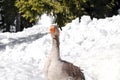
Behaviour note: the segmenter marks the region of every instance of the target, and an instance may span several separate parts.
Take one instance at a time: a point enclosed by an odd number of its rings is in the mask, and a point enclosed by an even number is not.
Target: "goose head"
[[[58,25],[54,25],[50,26],[50,33],[52,38],[54,39],[59,37],[60,36],[60,32],[57,26]]]

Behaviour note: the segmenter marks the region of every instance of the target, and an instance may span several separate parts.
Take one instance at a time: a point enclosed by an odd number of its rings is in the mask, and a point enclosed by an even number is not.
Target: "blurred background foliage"
[[[4,28],[6,29],[3,31],[10,31],[10,27],[11,25],[16,27],[16,32],[21,31],[26,27],[29,27],[35,24],[35,22],[39,19],[41,15],[45,13],[47,14],[55,17],[55,19],[54,23],[57,23],[60,27],[64,26],[68,23],[72,21],[74,19],[78,17],[81,18],[81,16],[85,15],[89,15],[91,18],[92,20],[95,16],[95,18],[101,18],[110,17],[118,14],[118,9],[120,9],[120,1],[118,0],[2,0],[0,3],[1,8],[2,20],[3,25],[2,23],[1,29]]]

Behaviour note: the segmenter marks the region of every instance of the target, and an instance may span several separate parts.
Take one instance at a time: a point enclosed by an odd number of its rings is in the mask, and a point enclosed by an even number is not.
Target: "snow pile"
[[[82,16],[80,24],[78,18],[74,20],[70,23],[65,26],[61,32],[60,39],[60,48],[62,60],[63,59],[73,63],[78,66],[80,66],[83,71],[85,74],[86,80],[120,80],[120,75],[119,77],[120,71],[120,16],[118,15],[119,16],[114,16],[110,18],[102,19],[97,20],[95,17],[92,21],[89,16]],[[26,28],[23,32],[13,33],[0,33],[0,80],[44,80],[43,69],[44,63],[47,55],[48,55],[51,48],[51,37],[49,33],[49,27],[52,23],[52,18],[48,17],[45,14],[38,23],[38,24],[31,28],[27,29]]]

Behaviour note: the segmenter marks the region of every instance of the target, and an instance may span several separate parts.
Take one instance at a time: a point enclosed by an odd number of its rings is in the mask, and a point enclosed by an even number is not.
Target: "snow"
[[[98,19],[94,18],[92,21],[89,16],[84,16],[81,18],[81,22],[79,24],[79,19],[77,18],[70,23],[65,26],[61,32],[60,39],[60,44],[61,58],[67,61],[71,62],[80,67],[83,71],[85,75],[86,80],[120,80],[120,75],[119,77],[120,71],[120,15],[116,15],[118,16],[115,16],[103,19]],[[52,24],[53,18],[46,15],[43,15],[38,23],[34,26],[32,28],[24,29],[24,31],[16,33],[0,33],[0,80],[45,80],[44,78],[43,69],[45,61],[45,60],[51,49],[51,37],[49,33],[49,26]]]

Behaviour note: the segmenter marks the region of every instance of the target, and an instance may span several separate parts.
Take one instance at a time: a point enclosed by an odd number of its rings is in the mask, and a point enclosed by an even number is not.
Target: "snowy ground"
[[[72,23],[67,24],[65,28],[64,27],[62,32],[61,30],[60,41],[61,55],[62,59],[66,60],[73,63],[81,68],[85,74],[86,80],[120,80],[120,28],[120,16],[118,15],[119,16],[114,16],[110,18],[102,19],[98,20],[94,18],[92,21],[89,16],[83,16],[80,23],[79,23],[78,19],[73,20]],[[26,29],[22,32],[14,33],[0,33],[0,80],[44,80],[43,68],[46,57],[49,52],[50,51],[52,42],[51,41],[51,37],[49,33],[49,27],[51,23],[52,19],[44,15],[41,21],[39,21],[37,25],[36,25],[32,28]]]

